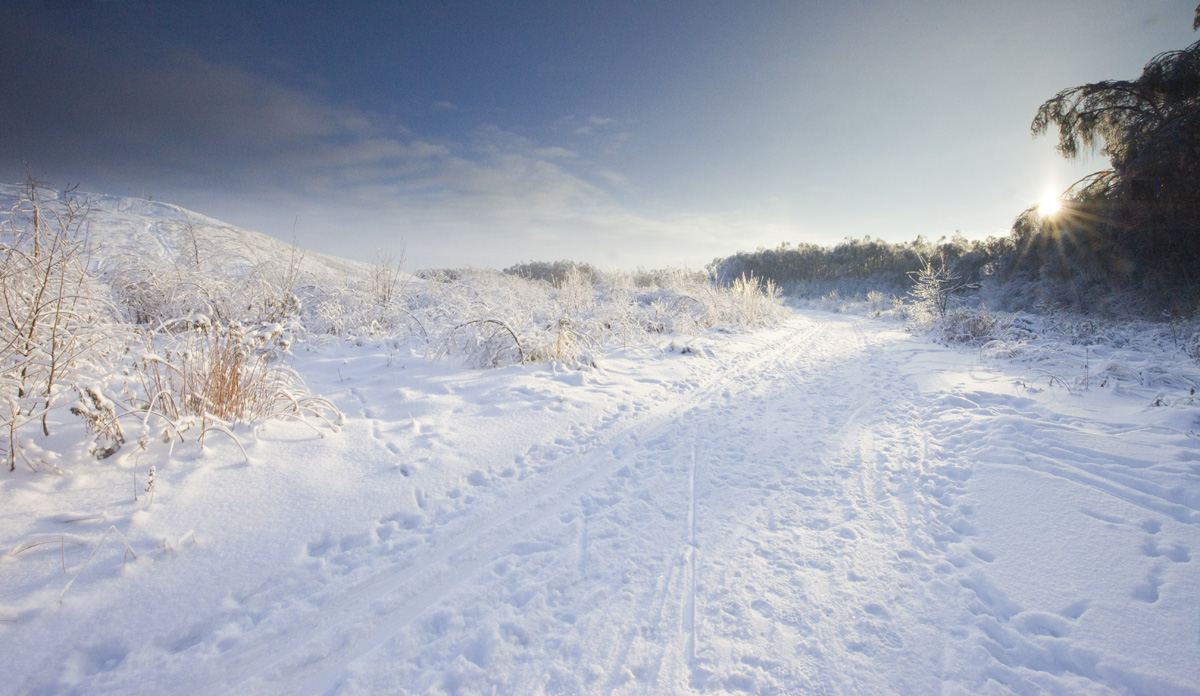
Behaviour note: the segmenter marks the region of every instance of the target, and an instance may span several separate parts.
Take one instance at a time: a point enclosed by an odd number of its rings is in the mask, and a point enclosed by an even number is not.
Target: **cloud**
[[[301,214],[302,243],[324,252],[369,259],[373,251],[405,237],[418,264],[503,266],[522,259],[570,257],[618,266],[653,265],[697,253],[701,264],[723,249],[737,248],[750,232],[719,218],[699,216],[654,219],[630,209],[612,192],[630,189],[621,173],[596,166],[574,149],[521,136],[495,125],[481,125],[452,139],[419,138],[400,123],[332,101],[312,91],[283,84],[237,66],[217,63],[183,50],[151,55],[95,49],[46,35],[22,40],[12,28],[0,31],[0,64],[12,78],[12,98],[0,100],[0,166],[7,177],[18,179],[26,161],[38,176],[49,170],[52,183],[79,182],[100,193],[135,193],[149,183],[156,198],[198,207],[198,212],[290,239],[292,221]],[[592,115],[568,124],[588,128],[612,128],[616,119]],[[25,60],[35,49],[32,42],[43,62]],[[438,101],[435,109],[450,110],[455,105]]]
[[[554,124],[558,129],[568,131],[576,135],[594,135],[603,130],[607,135],[613,126],[619,125],[616,118],[593,115],[582,117],[573,114],[558,119]]]

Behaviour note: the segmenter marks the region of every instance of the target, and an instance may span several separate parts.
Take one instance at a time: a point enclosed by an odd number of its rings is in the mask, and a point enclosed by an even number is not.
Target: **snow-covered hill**
[[[168,265],[198,261],[223,272],[232,273],[244,272],[270,262],[288,262],[295,255],[303,273],[317,279],[345,277],[360,278],[369,276],[369,264],[294,249],[292,245],[263,234],[243,229],[169,203],[75,191],[66,194],[50,189],[41,189],[38,194],[43,200],[52,201],[66,198],[82,206],[86,213],[86,231],[90,237],[98,261],[119,257],[136,257],[146,263]],[[28,195],[26,186],[0,183],[0,211],[10,210],[22,196]]]

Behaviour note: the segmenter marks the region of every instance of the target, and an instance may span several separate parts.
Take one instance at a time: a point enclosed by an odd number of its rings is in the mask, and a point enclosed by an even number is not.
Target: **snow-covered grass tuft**
[[[163,439],[182,438],[185,432],[198,425],[199,438],[212,429],[227,431],[231,425],[275,419],[323,423],[334,429],[341,413],[328,400],[308,394],[301,377],[285,364],[290,341],[279,324],[251,330],[237,323],[215,325],[202,315],[165,324],[159,331],[143,332],[144,348],[132,365],[139,389],[124,391],[131,396],[130,415],[141,419],[145,427],[152,421],[164,423]]]
[[[957,306],[949,309],[944,317],[934,323],[933,328],[944,342],[976,346],[980,346],[993,341],[1011,339],[1011,319],[1002,314],[997,314],[984,307]]]

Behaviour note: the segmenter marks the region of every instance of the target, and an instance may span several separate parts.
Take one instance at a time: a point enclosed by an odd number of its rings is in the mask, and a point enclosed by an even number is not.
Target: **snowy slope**
[[[206,263],[219,264],[214,270],[227,273],[244,272],[267,262],[288,262],[296,252],[291,245],[263,234],[243,229],[169,203],[75,191],[68,194],[46,189],[38,191],[42,200],[57,201],[64,196],[86,208],[86,230],[92,242],[97,260],[110,260],[125,256],[135,257],[145,264],[171,265],[186,262],[198,255]],[[330,277],[364,277],[369,273],[367,264],[304,251],[299,261],[303,272],[315,279]],[[10,211],[21,196],[26,195],[24,186],[0,183],[0,211]]]
[[[0,693],[397,694],[723,693],[902,694],[1200,694],[1200,569],[1191,556],[1200,546],[1200,460],[1194,407],[1155,408],[1153,390],[1128,385],[1076,391],[1019,380],[1024,368],[929,344],[884,324],[804,311],[776,330],[666,339],[658,347],[611,352],[598,372],[530,366],[468,371],[372,347],[343,344],[296,356],[312,391],[332,398],[348,418],[341,433],[321,438],[302,426],[273,423],[243,434],[250,462],[229,441],[211,440],[205,452],[181,446],[170,460],[129,453],[57,476],[20,471],[2,475],[0,624],[5,666]],[[144,489],[151,464],[158,468],[152,503]]]

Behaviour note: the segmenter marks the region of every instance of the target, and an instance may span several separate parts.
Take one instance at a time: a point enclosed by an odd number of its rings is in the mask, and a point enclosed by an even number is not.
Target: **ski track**
[[[366,580],[351,584],[335,596],[320,599],[320,611],[312,613],[299,630],[293,629],[283,635],[256,642],[242,654],[229,657],[211,683],[194,693],[211,694],[237,691],[263,675],[288,674],[278,686],[263,687],[279,693],[326,693],[339,683],[346,665],[367,654],[450,593],[459,583],[506,556],[540,546],[537,542],[522,547],[522,539],[555,516],[604,476],[628,477],[628,466],[613,451],[638,444],[644,433],[652,434],[688,410],[730,388],[730,383],[771,363],[783,351],[822,332],[823,324],[804,324],[759,355],[743,356],[728,373],[716,376],[639,418],[635,422],[600,440],[574,462],[558,467],[564,473],[541,487],[523,492],[514,506],[502,504],[490,514],[478,515],[478,521],[463,531],[427,545],[426,554],[406,565],[388,564]],[[386,617],[379,618],[371,606],[387,597],[398,598],[389,603]],[[297,674],[286,666],[292,658],[302,661],[307,670]],[[370,417],[370,409],[364,402],[365,414]],[[315,675],[313,665],[322,665]],[[348,629],[357,635],[346,636]]]
[[[972,480],[985,464],[994,475],[1032,476],[1121,501],[1121,509],[1066,503],[1062,514],[1138,537],[1148,570],[1129,591],[1138,602],[1155,604],[1192,560],[1200,502],[1169,482],[1181,465],[1155,448],[1177,447],[1181,436],[1107,433],[1084,420],[1048,412],[1036,399],[994,392],[923,393],[907,374],[894,334],[834,315],[799,316],[773,341],[652,404],[642,403],[531,452],[535,474],[431,521],[402,513],[383,517],[356,537],[313,540],[304,559],[227,604],[228,610],[163,646],[157,683],[171,683],[171,674],[208,674],[183,686],[186,693],[324,694],[419,693],[528,694],[778,693],[782,694],[939,693],[1200,693],[1195,675],[1153,675],[1104,657],[1069,639],[1100,599],[1074,594],[1050,612],[1005,593],[990,566],[1009,551],[978,542],[988,503],[971,496]],[[412,449],[423,437],[412,415],[374,413],[368,393],[351,387],[346,412],[361,409],[375,439],[397,454],[396,431],[408,420]],[[95,674],[95,692],[138,691],[121,672]]]

